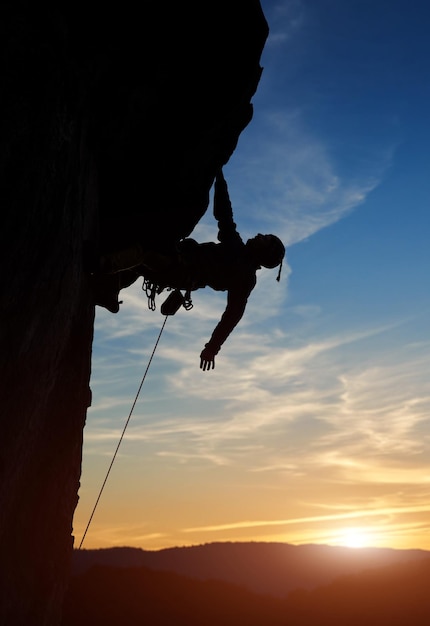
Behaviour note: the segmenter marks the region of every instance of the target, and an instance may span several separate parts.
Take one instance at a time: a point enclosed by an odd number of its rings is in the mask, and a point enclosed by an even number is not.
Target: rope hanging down
[[[152,352],[137,392],[121,435],[113,456],[98,495],[82,538],[78,548],[79,551],[82,546],[91,523],[110,473],[126,431],[127,427],[129,423],[147,374],[165,326],[168,316],[166,315],[162,326]]]

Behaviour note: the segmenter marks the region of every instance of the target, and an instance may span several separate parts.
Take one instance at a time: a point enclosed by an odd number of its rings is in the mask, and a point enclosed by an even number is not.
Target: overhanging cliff
[[[89,390],[94,304],[88,269],[100,254],[126,247],[138,240],[162,247],[188,235],[208,208],[208,194],[216,172],[231,157],[240,134],[252,117],[251,101],[261,74],[259,61],[268,30],[258,0],[226,0],[105,4],[90,2],[39,3],[16,1],[3,3],[0,24],[2,53],[1,150],[1,307],[0,364],[1,385],[0,494],[1,624],[57,624],[73,546],[72,521],[78,495],[84,422],[91,395]]]

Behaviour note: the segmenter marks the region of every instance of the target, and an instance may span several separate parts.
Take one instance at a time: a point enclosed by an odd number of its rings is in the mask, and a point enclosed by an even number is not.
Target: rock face
[[[0,622],[10,625],[57,624],[68,576],[73,543],[72,520],[78,497],[83,429],[91,395],[89,387],[94,310],[94,301],[89,274],[92,262],[101,254],[127,247],[138,240],[162,248],[188,235],[207,209],[209,191],[217,169],[229,160],[242,130],[252,118],[251,100],[261,75],[259,60],[268,31],[258,0],[228,0],[101,3],[4,1],[1,10],[2,81],[0,170],[2,215],[1,244],[0,412],[1,416],[0,459]]]

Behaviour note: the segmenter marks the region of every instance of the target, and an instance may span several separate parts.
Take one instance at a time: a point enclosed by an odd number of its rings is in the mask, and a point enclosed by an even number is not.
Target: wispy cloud
[[[143,525],[138,526],[130,524],[124,524],[118,525],[112,524],[108,526],[95,522],[91,529],[91,532],[85,540],[85,548],[91,548],[92,537],[97,536],[97,541],[96,546],[109,546],[121,547],[133,545],[139,545],[150,542],[164,540],[169,536],[165,533],[148,532]],[[84,525],[78,523],[73,530],[78,544],[85,529]]]
[[[216,525],[211,525],[202,527],[184,528],[182,532],[220,531],[241,528],[251,528],[269,526],[283,526],[307,523],[319,523],[323,522],[355,519],[384,516],[398,514],[425,512],[430,511],[430,505],[423,505],[412,507],[402,507],[378,510],[365,510],[324,515],[286,519],[268,520],[246,520],[242,521]]]
[[[364,172],[350,180],[338,172],[328,145],[307,130],[303,113],[297,109],[287,112],[283,108],[282,112],[271,110],[261,114],[257,129],[253,136],[253,145],[258,144],[258,151],[253,152],[252,146],[246,146],[231,164],[232,180],[231,190],[238,222],[245,228],[249,237],[256,230],[277,233],[289,247],[311,236],[320,230],[340,220],[365,201],[369,193],[379,185],[391,161],[391,153],[383,152],[373,157],[372,173]],[[242,140],[246,145],[246,136]]]
[[[203,300],[191,312],[177,315],[160,343],[151,373],[151,381],[135,411],[135,417],[127,433],[127,441],[151,446],[152,453],[178,463],[200,463],[249,466],[249,471],[274,474],[293,473],[322,474],[330,481],[362,480],[367,483],[377,480],[396,482],[418,480],[426,460],[425,443],[429,437],[430,384],[426,374],[430,369],[428,351],[418,343],[407,348],[399,346],[394,365],[392,348],[386,356],[377,343],[397,328],[396,324],[298,341],[285,332],[280,318],[275,316],[269,328],[255,326],[257,316],[236,330],[217,359],[218,365],[214,372],[204,373],[198,369],[198,354],[219,317]],[[86,435],[88,445],[118,439],[120,431],[118,420],[113,427],[107,416],[121,413],[121,425],[137,387],[137,365],[142,373],[150,348],[132,344],[124,347],[124,358],[112,368],[111,376],[97,383],[110,392],[94,402]],[[161,316],[145,311],[148,316],[155,315],[161,324]],[[109,370],[106,365],[102,376],[107,376]]]
[[[266,49],[277,48],[287,42],[299,32],[305,20],[305,9],[302,0],[292,0],[281,2],[266,4],[263,0],[262,7],[269,22],[270,30],[268,39],[266,45]]]

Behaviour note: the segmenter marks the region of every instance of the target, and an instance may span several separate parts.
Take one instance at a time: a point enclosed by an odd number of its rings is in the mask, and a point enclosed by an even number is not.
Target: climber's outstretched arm
[[[203,371],[215,368],[215,357],[218,353],[222,345],[239,322],[243,316],[246,306],[248,298],[255,284],[255,281],[248,289],[234,290],[228,291],[227,301],[227,305],[219,323],[214,330],[210,339],[203,350],[200,356],[200,367]]]

